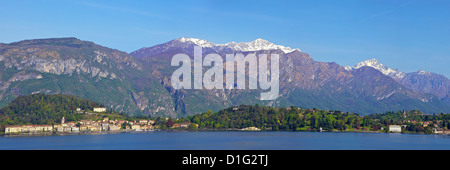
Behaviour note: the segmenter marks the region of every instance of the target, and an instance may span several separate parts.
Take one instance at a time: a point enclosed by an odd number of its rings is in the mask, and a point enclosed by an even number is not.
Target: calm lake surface
[[[0,150],[450,150],[450,136],[432,135],[396,134],[372,133],[337,133],[303,132],[175,132],[155,131],[157,132],[89,135],[46,136],[10,137],[0,136]]]

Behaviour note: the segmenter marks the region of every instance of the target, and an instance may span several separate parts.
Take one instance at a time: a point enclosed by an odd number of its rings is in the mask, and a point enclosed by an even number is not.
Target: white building
[[[78,127],[71,127],[71,131],[74,132],[80,132],[80,128]]]
[[[93,108],[93,111],[96,112],[106,112],[106,108],[105,107],[101,107],[99,108]]]
[[[389,127],[389,131],[392,132],[397,133],[401,133],[401,126],[397,125],[390,125]]]

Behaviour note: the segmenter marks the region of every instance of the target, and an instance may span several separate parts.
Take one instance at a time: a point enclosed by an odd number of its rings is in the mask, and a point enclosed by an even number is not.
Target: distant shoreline
[[[165,130],[158,129],[148,131],[109,131],[89,132],[67,133],[61,132],[33,133],[8,134],[1,134],[0,136],[7,137],[32,137],[55,136],[64,136],[87,135],[98,135],[121,134],[137,134],[141,133],[164,132],[185,132],[189,133],[196,132],[293,132],[291,133],[300,132],[309,132],[332,133],[365,133],[394,134],[404,134],[427,135],[449,135],[447,134],[435,134],[413,133],[406,132],[398,133],[385,132],[375,131],[322,131],[322,132],[314,130],[300,130],[296,131],[288,130],[280,130],[274,131],[270,130],[250,131],[251,130],[229,129],[198,129],[194,130],[186,129],[163,129]]]
[[[66,132],[68,133],[62,132],[55,132],[37,133],[28,133],[10,134],[4,134],[0,135],[0,136],[9,137],[14,137],[41,136],[62,136],[81,135],[100,135],[115,134],[134,133],[146,133],[158,131],[160,130],[153,130],[151,131],[107,131],[89,132]]]

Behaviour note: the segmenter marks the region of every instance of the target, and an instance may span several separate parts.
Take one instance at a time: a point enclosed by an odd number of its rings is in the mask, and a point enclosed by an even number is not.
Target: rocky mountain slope
[[[140,49],[129,54],[75,38],[64,38],[28,40],[7,44],[0,44],[0,105],[5,105],[19,96],[38,93],[55,94],[68,94],[100,102],[111,109],[132,114],[160,115],[177,117],[196,114],[211,110],[216,111],[231,106],[244,104],[251,105],[255,104],[286,107],[293,105],[305,108],[315,108],[356,112],[363,115],[373,113],[378,113],[391,110],[416,109],[429,113],[450,112],[450,105],[445,103],[446,97],[430,94],[426,90],[428,86],[416,86],[403,83],[395,77],[402,76],[405,81],[407,77],[414,77],[413,74],[402,74],[381,66],[393,75],[387,76],[385,72],[367,65],[363,65],[353,68],[344,67],[332,62],[318,62],[313,60],[310,55],[300,50],[273,44],[266,40],[260,39],[251,42],[218,44],[199,39],[182,37],[162,44]],[[171,60],[174,55],[180,53],[188,54],[193,59],[193,46],[202,46],[203,54],[216,53],[223,57],[230,53],[257,54],[268,54],[280,54],[280,95],[276,100],[270,101],[259,100],[261,89],[252,90],[244,89],[224,90],[220,89],[206,90],[183,89],[177,90],[171,86],[171,75],[178,67],[171,66]],[[429,80],[424,78],[417,81]]]
[[[10,101],[21,95],[40,93],[57,94],[69,94],[102,102],[106,106],[114,110],[135,113],[139,112],[144,102],[140,102],[139,92],[136,91],[136,84],[134,80],[145,76],[142,71],[142,64],[136,61],[135,58],[124,52],[101,46],[91,42],[84,41],[74,38],[57,38],[53,39],[48,39],[28,40],[7,44],[0,45],[0,96],[1,104],[5,105]]]
[[[181,114],[195,114],[207,109],[217,110],[228,106],[240,104],[259,104],[275,106],[288,106],[293,105],[305,107],[316,107],[324,109],[339,110],[357,112],[363,114],[382,112],[387,110],[418,109],[428,112],[440,112],[449,110],[449,106],[442,103],[436,96],[412,90],[397,82],[394,78],[385,75],[377,69],[365,66],[349,69],[335,63],[321,62],[314,61],[310,55],[299,50],[273,44],[265,40],[259,39],[246,43],[238,43],[216,44],[203,40],[183,37],[156,46],[140,49],[130,54],[143,62],[143,69],[149,72],[156,72],[159,78],[165,80],[163,83],[174,99],[175,111],[181,111]],[[175,90],[170,87],[170,76],[176,68],[170,66],[170,60],[175,54],[182,53],[188,54],[193,59],[193,46],[203,46],[203,55],[211,53],[217,53],[225,59],[225,55],[229,53],[242,53],[246,55],[250,53],[260,54],[264,53],[269,55],[275,53],[280,54],[280,97],[274,101],[262,101],[258,100],[260,90]],[[388,70],[395,76],[404,76],[394,70]],[[242,48],[236,48],[236,44],[240,44]]]
[[[449,99],[450,93],[450,80],[446,77],[442,75],[422,70],[416,72],[406,73],[396,70],[398,69],[393,69],[383,65],[375,59],[364,61],[357,64],[353,67],[345,67],[349,70],[359,69],[360,68],[366,66],[374,68],[378,70],[387,76],[391,77],[404,86],[409,89],[420,92],[432,94],[438,97],[442,101],[450,105]]]

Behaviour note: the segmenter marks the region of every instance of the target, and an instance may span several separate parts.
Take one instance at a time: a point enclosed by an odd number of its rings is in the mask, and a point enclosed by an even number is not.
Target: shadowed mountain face
[[[382,73],[373,67],[363,66],[351,69],[332,63],[314,61],[309,54],[301,52],[300,50],[273,44],[268,41],[260,39],[247,43],[239,43],[215,44],[204,40],[189,38],[181,38],[162,44],[138,50],[129,54],[92,43],[72,38],[29,40],[7,44],[0,44],[0,96],[1,104],[5,105],[10,101],[21,95],[39,93],[55,93],[70,94],[100,102],[109,108],[133,114],[180,116],[196,114],[211,110],[216,111],[230,106],[244,104],[251,105],[255,104],[277,106],[289,106],[293,105],[305,108],[315,108],[355,112],[363,114],[384,112],[390,110],[415,109],[430,113],[450,112],[449,104],[444,104],[445,97],[433,95],[424,90],[423,86],[410,86]],[[240,90],[236,89],[228,90],[199,90],[187,89],[175,90],[170,83],[172,73],[180,67],[172,67],[170,63],[172,58],[175,54],[184,53],[193,58],[194,46],[202,46],[203,56],[213,52],[222,56],[226,66],[225,54],[243,53],[245,55],[252,53],[258,54],[279,54],[280,58],[280,96],[274,101],[263,101],[259,100],[261,92],[269,90]],[[413,76],[406,73],[405,77]],[[204,66],[204,70],[210,69]]]
[[[426,72],[422,70],[421,70],[417,72],[407,73],[406,76],[399,82],[408,88],[418,91],[433,94],[437,96],[438,98],[443,99],[450,96],[450,80],[444,76],[439,74],[428,72]]]

